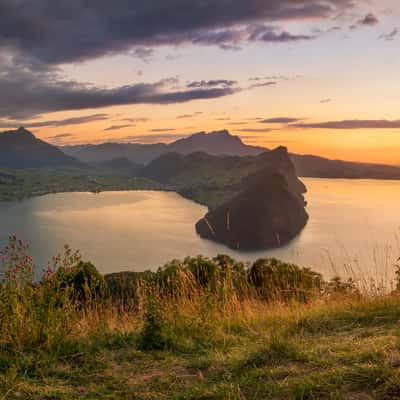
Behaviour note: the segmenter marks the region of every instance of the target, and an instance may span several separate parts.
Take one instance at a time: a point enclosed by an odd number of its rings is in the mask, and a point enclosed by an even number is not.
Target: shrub
[[[276,300],[282,301],[295,300],[304,302],[309,300],[313,294],[321,289],[323,280],[321,275],[307,268],[301,268],[293,264],[285,263],[275,259],[259,259],[251,267],[249,273],[249,281],[254,287],[258,295],[261,299],[269,301]]]
[[[96,300],[103,299],[106,294],[106,284],[103,276],[98,271],[92,263],[88,262],[79,261],[76,265],[66,268],[63,267],[57,270],[56,275],[57,283],[61,289],[69,290],[73,300],[81,303],[85,303]]]
[[[147,304],[146,309],[144,324],[140,335],[139,344],[139,348],[146,351],[153,350],[163,350],[167,348],[170,342],[167,337],[166,332],[166,325],[160,310],[161,305],[151,302]]]

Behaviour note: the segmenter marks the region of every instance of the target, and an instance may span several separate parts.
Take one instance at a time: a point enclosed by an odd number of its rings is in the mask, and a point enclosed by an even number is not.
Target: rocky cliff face
[[[305,209],[305,203],[303,195],[305,187],[297,177],[293,165],[289,159],[286,149],[280,148],[268,161],[268,165],[261,170],[243,179],[243,190],[225,203],[210,212],[196,224],[196,231],[201,237],[222,243],[233,249],[244,250],[256,250],[280,247],[292,240],[304,227],[308,220],[308,215]]]

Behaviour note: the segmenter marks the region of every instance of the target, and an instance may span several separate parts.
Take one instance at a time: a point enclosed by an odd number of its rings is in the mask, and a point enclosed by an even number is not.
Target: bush
[[[85,303],[105,298],[107,288],[105,280],[92,263],[80,261],[77,264],[71,267],[62,267],[57,270],[55,276],[56,280],[55,281],[60,288],[64,290],[69,290],[73,300],[81,303]]]
[[[307,268],[301,268],[295,265],[282,262],[276,259],[259,259],[251,267],[249,273],[249,281],[254,287],[259,297],[264,300],[270,301],[277,300],[282,301],[295,300],[304,302],[309,300],[314,293],[321,290],[323,281],[321,275]]]
[[[140,335],[139,348],[146,351],[153,350],[165,350],[169,346],[170,342],[167,337],[166,332],[166,325],[163,317],[160,311],[161,305],[158,305],[153,302],[147,304],[143,328]]]

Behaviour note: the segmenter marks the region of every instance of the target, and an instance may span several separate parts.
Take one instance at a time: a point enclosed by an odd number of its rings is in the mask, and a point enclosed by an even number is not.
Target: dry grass
[[[385,399],[400,398],[400,359],[399,342],[400,298],[397,293],[372,292],[363,293],[352,285],[341,281],[323,282],[317,274],[272,261],[258,262],[255,270],[226,258],[219,258],[219,268],[214,268],[216,261],[199,258],[171,263],[155,274],[136,276],[109,294],[97,291],[99,281],[77,280],[78,273],[70,266],[78,261],[71,252],[55,260],[63,274],[51,272],[38,284],[32,281],[30,259],[20,258],[23,246],[14,241],[8,255],[9,275],[2,281],[0,291],[0,399],[156,399]],[[111,281],[114,285],[119,282],[115,275]]]

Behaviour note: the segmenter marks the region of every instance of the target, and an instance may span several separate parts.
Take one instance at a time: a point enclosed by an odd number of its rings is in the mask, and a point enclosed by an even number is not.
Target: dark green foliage
[[[252,264],[238,262],[226,255],[219,255],[212,259],[202,256],[188,257],[181,261],[175,260],[168,263],[154,272],[147,271],[143,273],[128,272],[107,275],[105,278],[113,300],[121,304],[131,305],[138,301],[140,292],[150,290],[160,298],[174,298],[186,297],[190,298],[193,293],[213,294],[215,299],[224,301],[234,296],[238,298],[257,298],[264,301],[288,301],[295,300],[304,302],[310,300],[312,296],[328,287],[323,281],[321,275],[307,268],[303,268],[274,259],[260,259]]]
[[[157,305],[151,302],[147,304],[146,309],[145,318],[143,328],[140,335],[139,344],[139,349],[147,351],[156,350],[163,350],[167,348],[169,344],[169,340],[166,336],[165,329],[166,331],[165,323],[162,315],[160,311],[160,305]]]
[[[128,271],[119,273],[105,274],[104,279],[107,286],[108,292],[114,302],[126,305],[138,303],[139,298],[139,289],[143,282],[147,282],[151,280],[155,273],[151,271],[138,272]]]
[[[295,265],[282,262],[276,259],[258,259],[252,266],[249,271],[248,276],[249,281],[254,287],[261,298],[269,301],[274,300],[290,300],[307,301],[314,292],[321,289],[322,285],[322,276],[307,268],[301,268]]]
[[[71,268],[59,268],[56,273],[57,279],[56,281],[61,289],[69,289],[75,301],[82,302],[92,301],[96,299],[102,299],[106,294],[106,283],[104,278],[98,271],[92,263],[81,261]]]

